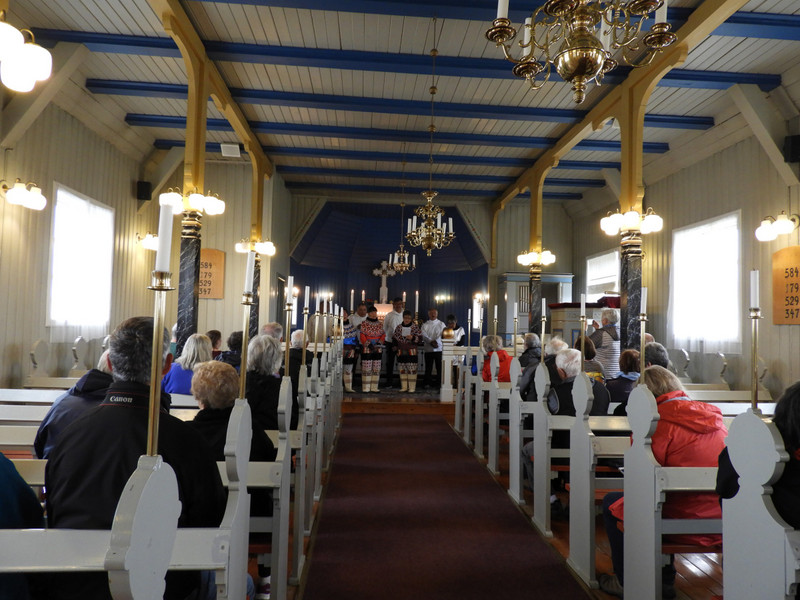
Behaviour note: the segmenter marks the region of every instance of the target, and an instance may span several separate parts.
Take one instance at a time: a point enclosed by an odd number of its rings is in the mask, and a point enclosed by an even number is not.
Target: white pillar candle
[[[750,308],[760,308],[759,291],[759,270],[751,270],[750,275]]]
[[[246,292],[252,292],[253,290],[254,275],[255,259],[255,251],[249,251],[247,257],[244,290]]]
[[[452,217],[448,218],[448,231],[451,233],[453,233],[453,228]]]
[[[517,302],[514,302],[514,318],[517,319],[518,317],[518,306]]]
[[[494,319],[497,319],[498,317],[498,305],[495,304],[494,307]]]
[[[647,313],[646,304],[647,306],[647,287],[642,287],[641,290],[640,307],[640,311],[643,315]]]
[[[172,227],[173,213],[171,205],[161,205],[160,210],[158,232],[158,244],[155,265],[155,271],[166,272],[170,272],[170,259],[172,239]]]
[[[663,0],[662,5],[656,10],[655,17],[655,23],[666,23],[667,21],[668,0]]]
[[[288,288],[288,298],[291,298],[293,294],[294,284],[293,276],[289,275],[288,278],[287,284]]]
[[[542,298],[542,308],[541,313],[544,318],[546,315],[546,299],[544,298]]]
[[[531,31],[529,27],[532,21],[530,16],[525,19],[523,35],[523,46],[527,46],[530,44],[531,36]],[[529,50],[525,50],[526,55],[532,52]]]
[[[407,229],[408,233],[411,233],[412,229],[412,220],[410,217],[408,220],[408,224]]]
[[[437,214],[437,228],[441,228],[441,214]]]
[[[351,289],[350,298],[350,310],[352,311],[354,308],[354,289]]]
[[[404,290],[402,293],[402,300],[404,304],[406,301],[406,293]]]
[[[509,0],[498,0],[497,19],[506,18],[508,17],[508,12]]]
[[[413,217],[412,225],[412,229],[415,230],[417,229],[417,217],[415,214]]]
[[[365,290],[362,290],[361,295],[361,301],[365,301]]]
[[[468,316],[467,318],[468,322],[471,321],[472,313],[471,314],[471,309],[468,309]]]
[[[309,309],[310,293],[310,286],[305,286],[305,309]]]
[[[418,313],[419,311],[419,293],[418,289],[415,293],[415,313]]]
[[[581,294],[581,298],[580,315],[582,317],[586,317],[586,296],[585,294]]]
[[[415,267],[416,260],[415,259],[416,255],[412,255],[412,263]]]
[[[393,260],[393,254],[391,253],[389,254],[389,258],[388,260],[389,264],[392,264]]]

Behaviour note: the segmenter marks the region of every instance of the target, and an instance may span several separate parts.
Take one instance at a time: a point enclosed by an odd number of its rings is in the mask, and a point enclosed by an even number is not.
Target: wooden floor
[[[356,393],[346,394],[342,409],[342,413],[360,413],[369,412],[415,414],[443,414],[453,425],[454,405],[440,402],[438,390],[419,390],[414,394],[401,393],[397,388],[369,394]],[[722,596],[722,554],[702,554],[677,555],[675,561],[677,573],[676,588],[678,600],[713,600]],[[609,545],[602,521],[602,517],[598,516],[596,533],[597,545],[597,573],[612,571]],[[566,559],[569,553],[569,528],[567,520],[554,519],[552,526],[554,537],[548,541]],[[506,443],[500,457],[500,475],[496,477],[498,484],[507,490],[508,484],[508,456]],[[528,516],[532,516],[532,493],[525,491],[526,504],[519,508]],[[592,593],[596,599],[606,600],[613,597],[594,589]],[[568,492],[558,494],[564,506],[568,504]]]

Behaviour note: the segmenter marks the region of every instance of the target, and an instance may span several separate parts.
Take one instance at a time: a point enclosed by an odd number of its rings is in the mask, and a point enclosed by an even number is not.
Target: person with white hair
[[[611,308],[604,308],[601,312],[601,323],[592,322],[592,326],[595,330],[589,337],[594,344],[596,352],[596,359],[602,366],[605,379],[612,379],[617,377],[619,373],[620,339],[620,333],[618,325],[618,310]]]
[[[273,337],[279,341],[283,341],[283,327],[280,323],[276,322],[271,322],[263,325],[261,329],[261,335],[268,335]]]
[[[305,350],[306,358],[306,374],[310,375],[313,358],[313,354],[309,351],[303,349],[307,344],[305,340],[305,331],[301,329],[297,329],[291,333],[290,340],[289,363],[289,374],[292,384],[292,401],[290,425],[291,430],[297,427],[299,416],[299,408],[298,401],[300,372],[303,360],[303,353]]]
[[[278,406],[281,382],[281,378],[279,372],[283,358],[279,341],[272,336],[260,335],[253,338],[248,345],[247,358],[246,390],[245,395],[251,408],[253,420],[261,428],[267,430],[278,430]]]
[[[554,384],[560,381],[561,377],[555,365],[555,358],[558,353],[569,348],[569,345],[562,339],[558,337],[551,337],[546,343],[544,349],[544,357],[543,361],[549,372],[551,384]]]
[[[99,405],[105,397],[106,391],[113,381],[108,349],[102,353],[96,368],[85,373],[72,388],[57,398],[41,423],[34,440],[34,449],[39,459],[46,459],[62,431],[71,423],[90,409]]]

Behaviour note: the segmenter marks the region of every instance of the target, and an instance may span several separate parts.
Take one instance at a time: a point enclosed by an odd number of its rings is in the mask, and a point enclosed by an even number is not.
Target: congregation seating
[[[326,458],[317,453],[323,451],[329,455],[332,450],[340,412],[341,387],[336,385],[342,371],[332,359],[330,372],[325,375],[327,381],[318,381],[314,376],[302,378],[304,392],[297,395],[304,418],[300,420],[297,431],[288,431],[288,413],[284,414],[291,402],[290,380],[286,376],[281,389],[279,431],[268,433],[278,449],[276,463],[252,463],[248,472],[247,486],[273,488],[273,517],[254,517],[244,524],[245,541],[241,572],[246,568],[248,529],[250,538],[250,552],[257,554],[261,564],[270,563],[272,570],[272,598],[286,599],[290,559],[292,570],[291,584],[298,584],[304,565],[304,537],[311,533],[314,493],[321,494],[321,489],[314,489],[315,478],[321,478],[321,470]],[[27,389],[0,391],[0,448],[15,461],[23,475],[33,485],[42,485],[45,461],[31,459],[34,438],[40,421],[63,390]],[[218,582],[230,579],[219,556],[212,560],[202,554],[212,552],[212,548],[189,550],[183,549],[203,542],[208,536],[179,529],[171,568],[218,570]],[[78,564],[90,570],[104,570],[103,558],[111,532],[93,532],[88,535],[93,541],[87,548],[86,560],[77,557]],[[197,413],[197,404],[192,396],[172,395],[173,400],[171,413],[187,421]],[[23,556],[8,566],[8,571],[35,570],[42,571],[67,569],[66,565],[45,557],[48,567],[35,566],[35,559]],[[224,483],[240,481],[230,467],[219,464]],[[294,543],[290,553],[289,542],[290,509],[295,513]],[[296,452],[294,473],[292,473],[292,449]],[[47,540],[55,539],[48,531],[40,536]],[[249,436],[244,455],[249,455]],[[290,503],[292,486],[294,490],[294,502]],[[228,521],[229,507],[223,525]],[[224,585],[219,594],[226,594]],[[60,541],[61,533],[56,531],[56,536]],[[65,547],[58,540],[59,548]],[[243,514],[249,514],[246,506]]]

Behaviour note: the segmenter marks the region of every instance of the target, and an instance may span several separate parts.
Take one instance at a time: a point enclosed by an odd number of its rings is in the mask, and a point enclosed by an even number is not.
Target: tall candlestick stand
[[[644,382],[644,374],[646,362],[645,361],[645,348],[646,342],[645,338],[647,317],[646,313],[639,313],[640,329],[640,382]]]
[[[250,291],[245,291],[242,295],[242,299],[241,303],[244,307],[243,314],[243,325],[242,340],[241,357],[239,377],[240,381],[239,397],[244,399],[246,395],[247,353],[249,342],[249,328],[251,308],[254,303],[254,294]]]
[[[753,411],[758,410],[758,322],[761,317],[759,307],[750,307],[751,333],[751,402]]]
[[[540,341],[542,348],[545,344],[546,326],[547,319],[545,313],[544,315],[544,311],[541,318],[541,336]]]
[[[585,354],[586,325],[587,322],[586,315],[582,314],[580,318],[581,328],[581,372],[584,372]]]
[[[154,456],[158,454],[158,438],[161,392],[161,382],[163,370],[163,338],[166,304],[166,292],[175,289],[171,285],[171,272],[153,270],[151,284],[148,289],[155,291],[154,308],[154,318],[150,386],[147,445],[147,455]]]
[[[514,320],[513,347],[513,356],[517,357],[517,339],[518,321],[518,317],[515,316],[513,320]]]
[[[467,347],[470,348],[471,346],[471,340],[472,320],[470,316],[467,321],[467,325],[468,325],[466,333],[467,337]]]

